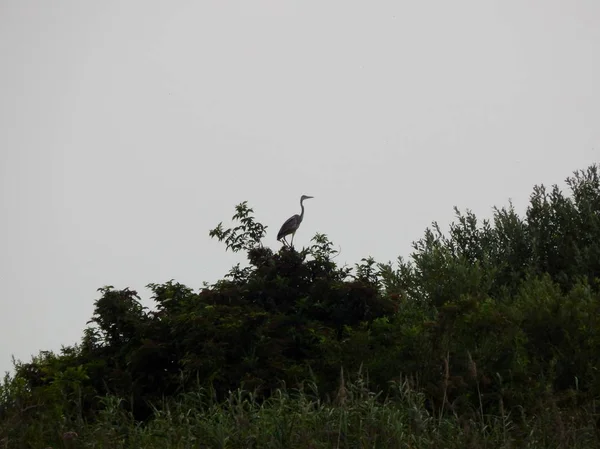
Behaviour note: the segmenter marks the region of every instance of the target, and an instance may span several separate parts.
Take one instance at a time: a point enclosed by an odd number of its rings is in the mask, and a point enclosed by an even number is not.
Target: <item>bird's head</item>
[[[315,198],[312,196],[302,195],[301,198],[301,202],[307,199]]]

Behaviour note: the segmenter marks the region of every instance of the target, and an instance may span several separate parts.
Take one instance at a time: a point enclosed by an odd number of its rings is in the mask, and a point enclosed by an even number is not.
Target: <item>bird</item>
[[[300,215],[296,214],[294,215],[284,222],[279,231],[277,237],[278,242],[283,240],[285,245],[293,247],[293,240],[294,236],[300,225],[303,220],[304,212],[303,200],[314,198],[313,196],[302,195],[300,199],[301,211]],[[288,243],[285,237],[290,234],[292,234],[291,244]]]

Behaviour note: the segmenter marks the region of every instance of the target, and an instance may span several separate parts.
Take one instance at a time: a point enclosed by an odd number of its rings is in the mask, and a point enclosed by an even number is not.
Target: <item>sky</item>
[[[494,206],[513,204],[522,214],[535,184],[564,186],[565,177],[598,161],[600,152],[600,1],[596,0],[454,0],[404,1],[226,0],[178,1],[0,0],[0,373],[12,369],[11,356],[26,362],[41,350],[55,350],[79,342],[102,286],[137,289],[147,307],[152,305],[146,284],[175,280],[195,289],[221,278],[241,258],[207,235],[221,221],[228,226],[236,204],[247,200],[259,221],[268,226],[265,245],[280,248],[275,236],[283,221],[300,210],[299,197],[307,193],[305,218],[294,242],[303,247],[316,232],[326,233],[341,252],[337,262],[353,265],[369,255],[382,263],[410,255],[412,243],[436,220],[445,230],[454,217],[453,207],[472,210],[479,218],[491,218]]]

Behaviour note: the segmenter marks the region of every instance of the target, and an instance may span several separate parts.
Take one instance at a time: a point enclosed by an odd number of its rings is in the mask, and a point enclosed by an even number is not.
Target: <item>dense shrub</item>
[[[569,197],[555,188],[535,187],[526,215],[520,218],[512,207],[496,209],[492,220],[480,222],[472,212],[459,213],[446,236],[435,223],[415,245],[410,259],[384,264],[367,257],[352,269],[335,264],[336,251],[325,235],[317,234],[308,248],[296,250],[285,247],[276,252],[261,245],[267,228],[256,221],[246,202],[236,206],[235,228],[226,229],[220,223],[209,235],[225,243],[227,250],[246,252],[248,266],[236,265],[222,280],[196,291],[172,280],[162,284],[149,284],[157,309],[144,310],[135,291],[102,287],[93,315],[80,343],[57,354],[43,352],[28,363],[16,363],[14,377],[6,377],[0,391],[0,436],[24,442],[34,433],[55,432],[39,423],[51,421],[63,429],[103,420],[106,396],[122,398],[119,407],[136,421],[149,423],[158,411],[152,405],[206,387],[217,402],[225,399],[242,384],[258,402],[269,399],[279,387],[302,388],[307,380],[314,384],[322,399],[333,398],[340,385],[340,369],[359,375],[367,390],[386,392],[403,379],[424,399],[423,405],[432,416],[483,417],[491,413],[501,416],[525,410],[536,417],[550,406],[573,411],[592,406],[600,396],[600,282],[600,184],[596,164],[568,179]]]

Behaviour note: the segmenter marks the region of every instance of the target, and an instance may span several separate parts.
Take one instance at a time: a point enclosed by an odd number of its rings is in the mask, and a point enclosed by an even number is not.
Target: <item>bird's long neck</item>
[[[301,208],[300,220],[304,219],[303,218],[304,212],[303,200],[302,198],[300,202]]]

